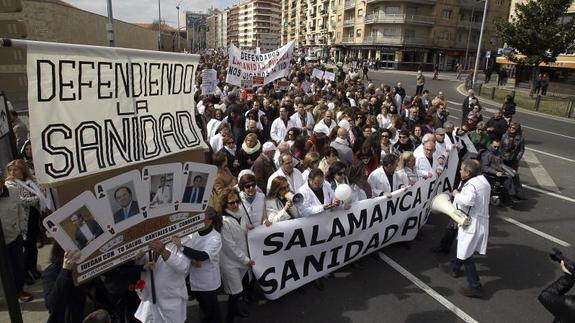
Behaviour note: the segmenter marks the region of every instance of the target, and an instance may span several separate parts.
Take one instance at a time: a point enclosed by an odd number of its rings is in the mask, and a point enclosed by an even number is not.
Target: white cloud
[[[158,0],[112,0],[113,14],[114,18],[125,21],[135,23],[151,23],[158,18]],[[215,8],[222,9],[240,1],[236,0],[214,0],[208,1],[186,0],[160,0],[161,8],[162,20],[175,27],[177,26],[177,11],[176,7],[180,2],[180,11],[186,10],[191,11],[207,12],[207,8]],[[106,0],[65,0],[65,1],[78,8],[102,15],[107,16]]]

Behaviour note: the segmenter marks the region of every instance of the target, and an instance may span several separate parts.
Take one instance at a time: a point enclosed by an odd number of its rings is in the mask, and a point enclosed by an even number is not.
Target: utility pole
[[[107,5],[108,21],[106,25],[108,40],[110,48],[115,46],[114,38],[113,23],[113,21],[112,0],[107,0]]]
[[[477,50],[476,58],[472,83],[472,86],[475,86],[477,77],[477,74],[479,62],[481,55],[481,49],[482,41],[484,30],[487,12],[488,4],[488,0],[485,0],[484,10],[483,11],[483,15],[480,33],[478,45]]]
[[[177,22],[178,20],[177,29],[177,33],[176,31],[177,39],[177,43],[178,51],[180,51],[180,27],[179,12],[180,8],[179,3],[176,7],[177,11]]]
[[[161,18],[161,4],[160,0],[158,0],[158,18],[159,16],[158,25],[158,50],[162,51],[161,50],[162,48],[161,35],[161,23],[162,25]]]

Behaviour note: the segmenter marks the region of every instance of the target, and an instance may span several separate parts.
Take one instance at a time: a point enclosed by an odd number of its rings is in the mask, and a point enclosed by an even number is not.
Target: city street
[[[358,266],[347,266],[325,280],[325,290],[320,291],[313,285],[306,286],[275,301],[260,300],[249,305],[250,316],[242,322],[435,322],[552,322],[552,317],[537,300],[540,291],[561,275],[559,264],[550,261],[548,254],[552,247],[560,248],[568,257],[575,259],[573,230],[575,198],[575,129],[573,121],[544,116],[530,112],[518,111],[514,119],[522,124],[526,140],[526,152],[519,171],[524,185],[526,199],[511,207],[501,206],[491,208],[490,236],[487,255],[475,257],[485,293],[485,299],[471,299],[460,295],[459,288],[467,286],[465,276],[455,279],[441,270],[440,265],[448,263],[455,254],[455,247],[449,255],[431,253],[430,249],[441,239],[448,217],[435,215],[422,230],[419,239],[406,244],[390,246],[373,256],[360,260]],[[457,89],[462,82],[455,80],[455,74],[440,75],[440,80],[432,80],[431,73],[426,73],[426,87],[433,95],[441,90],[447,95],[452,122],[460,123],[461,117],[461,103],[465,97]],[[397,81],[402,82],[409,96],[415,92],[415,72],[370,71],[370,77],[378,84],[382,82],[393,86]],[[41,283],[37,282],[31,289],[37,299],[33,303],[23,304],[24,322],[45,322],[48,316],[43,306]],[[191,300],[188,309],[188,322],[200,322],[198,303]],[[498,106],[483,102],[484,116],[489,118]],[[223,293],[219,297],[221,309],[225,314],[227,298]],[[9,322],[6,308],[0,310],[0,322]],[[40,250],[43,263],[47,262],[49,247]]]

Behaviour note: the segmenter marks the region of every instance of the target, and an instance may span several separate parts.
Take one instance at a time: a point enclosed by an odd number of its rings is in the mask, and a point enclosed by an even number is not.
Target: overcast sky
[[[113,18],[134,23],[151,23],[158,18],[158,0],[112,0],[113,12]],[[177,28],[177,11],[176,6],[180,3],[180,11],[184,10],[206,12],[208,8],[214,8],[223,9],[235,3],[239,3],[239,0],[160,0],[161,8],[162,20],[171,25]],[[76,7],[84,10],[107,16],[106,0],[63,0]]]

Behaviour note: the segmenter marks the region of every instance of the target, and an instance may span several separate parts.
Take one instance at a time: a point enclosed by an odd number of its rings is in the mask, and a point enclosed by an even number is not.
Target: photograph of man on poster
[[[114,221],[116,224],[129,218],[135,215],[140,213],[139,209],[138,202],[133,200],[133,196],[132,191],[128,186],[119,186],[114,192],[114,198],[117,204],[116,210],[114,213]]]
[[[158,182],[156,188],[151,195],[152,197],[150,201],[150,207],[158,207],[172,202],[172,195],[173,179],[171,174],[165,174],[161,175],[152,176],[151,182],[153,187],[156,182]]]
[[[205,191],[205,180],[208,176],[208,174],[198,173],[192,173],[189,179],[192,179],[191,184],[189,180],[185,189],[182,201],[184,203],[202,203]]]
[[[71,214],[70,221],[75,228],[74,235],[74,241],[78,248],[82,249],[88,244],[99,236],[104,232],[98,223],[94,219],[86,217],[86,219],[80,212]]]

